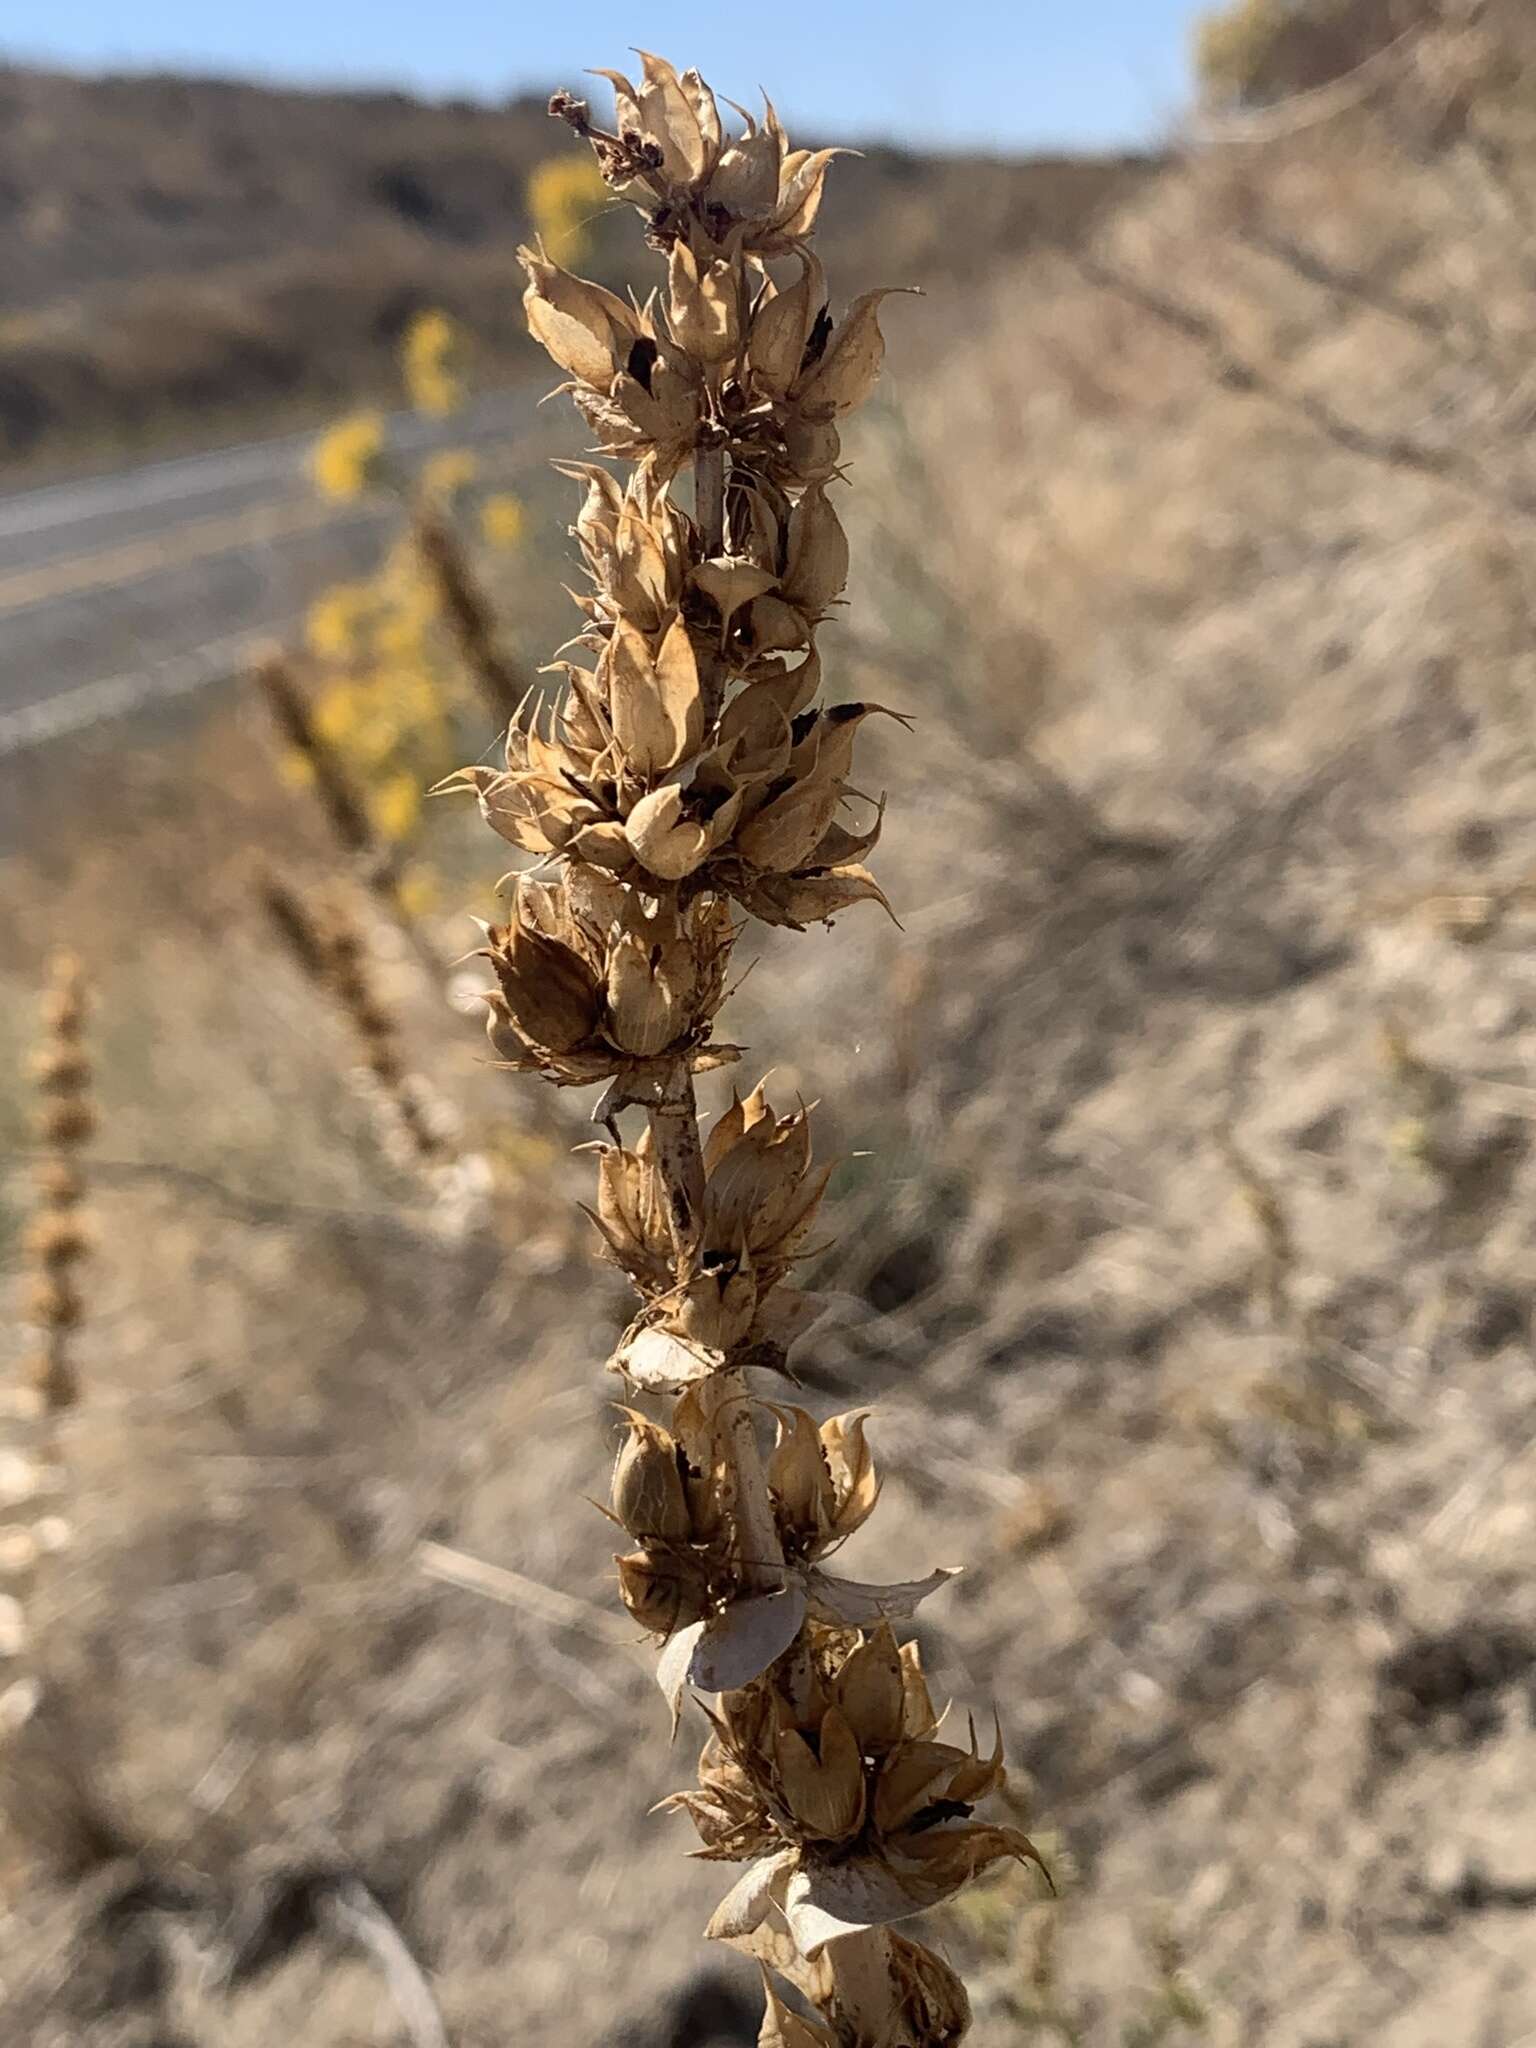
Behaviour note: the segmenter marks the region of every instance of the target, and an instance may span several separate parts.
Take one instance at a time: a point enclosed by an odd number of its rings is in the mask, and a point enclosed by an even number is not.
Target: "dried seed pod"
[[[670,256],[667,313],[669,329],[680,347],[703,364],[718,365],[733,357],[739,345],[740,280],[736,266],[725,259],[701,263],[685,240],[674,243]]]
[[[679,1462],[679,1448],[673,1436],[632,1409],[623,1409],[629,1434],[617,1457],[612,1490],[612,1503],[615,1514],[631,1536],[643,1542],[674,1544],[686,1542],[691,1534],[691,1524]]]
[[[704,730],[696,656],[684,621],[678,615],[653,651],[645,634],[621,616],[599,666],[599,678],[615,742],[622,751],[629,772],[647,786],[700,748]]]
[[[962,2039],[971,2021],[971,2006],[962,1981],[941,1957],[915,1942],[891,1933],[889,1940],[892,1975],[898,1987],[903,2014],[915,2040],[933,2044],[933,2048],[951,2048]]]
[[[666,1553],[652,1554],[642,1550],[617,1558],[621,1599],[635,1621],[652,1633],[668,1635],[700,1617],[705,1612],[705,1590],[696,1573],[690,1570],[686,1561]]]
[[[866,1792],[863,1761],[856,1736],[842,1712],[832,1706],[821,1719],[816,1749],[795,1729],[781,1729],[776,1739],[775,1754],[780,1789],[805,1839],[838,1842],[857,1834],[864,1818]]]
[[[561,919],[561,937],[539,929],[526,884],[521,884],[512,923],[490,929],[483,953],[495,971],[500,1001],[492,1009],[492,1038],[497,1043],[497,1028],[509,1025],[515,1036],[506,1054],[514,1064],[538,1064],[554,1070],[573,1067],[566,1056],[588,1052],[601,1070],[615,1067],[616,1059],[603,1057],[599,1036],[604,1013],[603,990],[571,927]],[[580,1078],[590,1078],[583,1064],[573,1068]]]
[[[799,378],[791,397],[811,416],[820,411],[841,414],[857,408],[869,397],[879,376],[884,356],[884,339],[879,324],[879,308],[884,299],[894,294],[891,288],[868,292],[855,301],[829,341],[824,354]]]
[[[586,384],[606,390],[624,367],[635,344],[645,338],[641,320],[624,302],[602,287],[572,275],[538,251],[522,248],[517,253],[528,280],[523,300],[530,331],[563,370]]]
[[[826,306],[826,279],[818,258],[807,248],[798,252],[802,275],[792,287],[780,292],[768,280],[754,305],[748,340],[748,356],[752,377],[762,388],[779,396],[786,395],[800,373],[817,324]]]
[[[888,1622],[854,1649],[838,1671],[832,1695],[856,1734],[861,1749],[868,1754],[890,1751],[902,1740],[905,1724],[906,1692],[901,1654]]]
[[[821,485],[806,490],[791,519],[788,542],[788,560],[782,588],[783,598],[810,621],[820,620],[847,584],[849,568],[849,546],[845,532]]]
[[[779,1431],[767,1469],[787,1553],[799,1556],[813,1555],[830,1540],[836,1508],[836,1493],[815,1420],[803,1408],[775,1409]]]

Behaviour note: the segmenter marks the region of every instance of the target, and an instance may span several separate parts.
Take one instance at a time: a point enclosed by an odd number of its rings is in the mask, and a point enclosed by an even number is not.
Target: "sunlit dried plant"
[[[666,1424],[628,1407],[612,1509],[630,1542],[617,1567],[625,1606],[662,1644],[658,1675],[676,1714],[685,1689],[715,1696],[697,1788],[677,1794],[711,1858],[748,1864],[708,1929],[762,1962],[770,1989],[761,2042],[784,2048],[932,2048],[958,2040],[969,2020],[965,1990],[946,1963],[890,1926],[946,1898],[999,1858],[1040,1859],[1024,1834],[973,1813],[1004,1781],[999,1749],[943,1740],[914,1646],[894,1631],[949,1573],[899,1586],[856,1585],[828,1570],[831,1554],[870,1515],[880,1491],[860,1412],[825,1421],[750,1393],[746,1373],[779,1374],[810,1305],[791,1281],[825,1188],[804,1106],[777,1111],[760,1087],[734,1102],[701,1141],[694,1077],[739,1057],[712,1037],[743,912],[794,930],[882,893],[862,861],[879,834],[878,806],[849,822],[853,743],[875,704],[822,705],[817,629],[845,588],[849,549],[830,491],[842,478],[839,422],[870,395],[881,367],[880,292],[866,293],[836,322],[811,236],[833,150],[791,150],[772,106],[732,139],[703,80],[646,54],[639,87],[615,72],[616,133],[595,127],[586,104],[560,93],[550,109],[591,142],[608,185],[638,206],[667,282],[643,307],[566,272],[541,248],[522,251],[527,318],[605,454],[629,465],[625,479],[596,463],[566,465],[586,494],[574,531],[592,584],[559,704],[527,707],[508,732],[505,770],[462,770],[490,825],[554,876],[516,875],[508,921],[487,929],[489,1036],[502,1061],[566,1085],[605,1083],[595,1224],[641,1300],[611,1362],[636,1398],[670,1397]],[[635,1108],[646,1122],[633,1146],[620,1140],[618,1118]]]

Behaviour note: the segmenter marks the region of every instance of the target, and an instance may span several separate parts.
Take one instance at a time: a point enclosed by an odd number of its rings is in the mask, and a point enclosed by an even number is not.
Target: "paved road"
[[[4,754],[230,672],[261,639],[292,629],[315,590],[362,565],[388,525],[389,511],[372,505],[333,506],[319,501],[304,472],[312,434],[284,437],[0,497],[0,752]],[[407,415],[392,423],[391,445],[409,460],[438,445],[521,445],[537,438],[538,386],[487,395],[451,422],[424,422]]]

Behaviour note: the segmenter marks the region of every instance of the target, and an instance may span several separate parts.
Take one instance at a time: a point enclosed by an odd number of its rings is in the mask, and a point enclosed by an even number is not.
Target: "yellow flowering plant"
[[[308,608],[303,635],[312,683],[302,746],[285,732],[284,773],[299,786],[318,782],[317,748],[328,753],[326,777],[347,782],[377,844],[396,866],[413,847],[423,816],[421,791],[453,765],[478,708],[504,726],[523,690],[520,676],[496,644],[495,622],[479,588],[473,551],[506,552],[522,542],[525,522],[522,504],[507,490],[483,491],[477,455],[462,446],[437,447],[412,474],[390,440],[389,421],[376,409],[346,415],[322,435],[310,455],[310,476],[323,495],[343,504],[374,496],[399,506],[404,522],[369,575],[325,589]],[[456,321],[439,309],[417,314],[402,338],[398,360],[409,410],[417,419],[448,420],[465,404],[464,342]]]
[[[562,153],[539,162],[529,176],[526,195],[529,218],[535,234],[555,260],[564,263],[584,262],[591,252],[593,222],[600,214],[612,205],[612,196],[595,163],[585,155]]]

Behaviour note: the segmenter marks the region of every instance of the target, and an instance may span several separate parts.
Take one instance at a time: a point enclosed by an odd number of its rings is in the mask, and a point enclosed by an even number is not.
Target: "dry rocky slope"
[[[391,347],[414,309],[437,302],[460,314],[482,347],[484,373],[533,364],[522,330],[512,250],[528,231],[523,200],[530,168],[572,141],[548,124],[542,95],[492,105],[420,102],[402,94],[302,91],[174,76],[88,79],[0,67],[0,454],[34,453],[46,442],[206,436],[219,415],[258,424],[264,410],[322,403],[359,388],[388,388]],[[828,257],[856,290],[878,269],[917,283],[981,271],[1025,245],[1037,211],[1074,230],[1146,173],[1143,160],[934,158],[876,145],[845,166],[838,225],[828,234]],[[625,237],[600,223],[604,274],[631,258]]]
[[[1468,90],[1473,51],[1437,49],[1365,103],[1207,152],[1101,224],[1092,261],[1038,254],[995,286],[913,304],[884,410],[853,447],[860,600],[826,648],[844,683],[921,719],[922,780],[898,748],[871,785],[899,787],[881,867],[905,930],[871,917],[768,955],[726,1015],[748,1046],[798,1048],[774,1086],[828,1103],[833,1247],[809,1278],[831,1301],[800,1363],[817,1412],[878,1400],[889,1531],[869,1574],[970,1566],[925,1612],[924,1658],[962,1707],[996,1705],[1066,1891],[1053,1971],[1027,1877],[930,1931],[977,1982],[976,2048],[1518,2048],[1536,2030],[1536,1377],[1531,1350],[1536,1251],[1536,776],[1527,333],[1536,179],[1519,137],[1529,80]],[[81,1355],[89,1395],[69,1438],[81,1529],[48,1611],[55,1767],[20,1813],[29,1880],[0,1938],[0,2038],[32,2048],[353,2048],[402,2040],[391,1928],[430,1973],[456,2048],[708,2048],[751,2041],[751,1991],[690,1935],[718,1890],[646,1808],[685,1777],[642,1655],[613,1640],[612,1533],[581,1497],[617,1433],[591,1369],[621,1305],[593,1279],[545,1132],[523,1129],[527,1206],[456,1240],[379,1160],[366,1118],[335,1079],[339,1034],[253,923],[242,846],[318,862],[235,710],[216,704],[198,725],[112,733],[2,771],[29,852],[5,872],[0,1061],[11,1072],[44,947],[62,934],[96,967],[102,1112],[99,1281]],[[523,1113],[416,991],[407,1023],[424,1061],[474,1116]],[[516,1571],[496,1601],[423,1572],[424,1539]],[[1177,2018],[1176,1944],[1206,2018]],[[490,877],[459,870],[444,900],[479,901]],[[25,1191],[16,1173],[0,1218],[9,1245]]]

